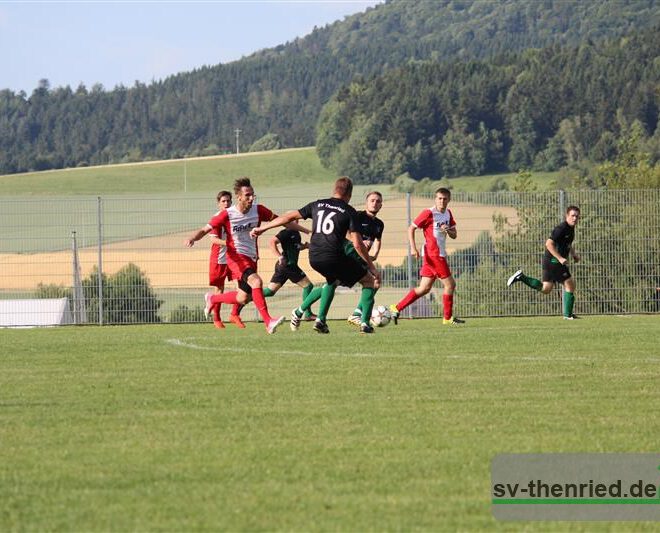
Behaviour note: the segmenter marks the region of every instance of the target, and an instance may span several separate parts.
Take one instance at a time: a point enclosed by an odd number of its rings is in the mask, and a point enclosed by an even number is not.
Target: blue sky
[[[192,1],[188,2],[156,1],[123,1],[103,2],[81,1],[55,2],[12,1],[0,0],[0,89],[23,90],[29,95],[42,78],[48,79],[52,88],[68,85],[75,89],[81,82],[89,88],[96,83],[101,83],[109,91],[119,84],[131,87],[136,80],[146,83],[198,67],[233,61],[260,49],[272,47],[308,34],[316,26],[321,27],[382,2],[382,0],[319,1]]]

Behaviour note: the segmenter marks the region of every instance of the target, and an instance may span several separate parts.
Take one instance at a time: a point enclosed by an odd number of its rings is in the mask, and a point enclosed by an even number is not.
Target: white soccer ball
[[[374,327],[384,327],[390,323],[391,319],[391,313],[386,307],[381,305],[382,306],[375,306],[372,311],[371,322]]]

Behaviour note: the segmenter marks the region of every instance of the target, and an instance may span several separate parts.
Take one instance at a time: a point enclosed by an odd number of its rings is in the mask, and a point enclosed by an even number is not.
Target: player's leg
[[[363,333],[373,333],[373,328],[370,324],[371,315],[373,310],[375,294],[377,290],[375,286],[375,279],[371,273],[367,272],[360,281],[362,288],[360,301],[358,305],[361,311],[360,331]]]
[[[574,305],[575,299],[575,283],[572,277],[565,280],[563,285],[564,289],[563,296],[563,318],[566,319],[571,320],[576,318],[573,312]]]
[[[424,275],[423,272],[419,285],[411,290],[396,304],[392,304],[389,308],[396,325],[397,323],[400,312],[420,298],[428,293],[432,288],[436,278],[432,275]]]
[[[520,282],[537,291],[542,292],[544,287],[542,281],[538,279],[524,274],[522,270],[519,270],[511,276],[507,282],[507,286],[511,286],[513,283]]]
[[[275,319],[269,314],[267,305],[263,291],[263,283],[261,277],[252,268],[248,268],[243,274],[242,279],[250,286],[252,294],[252,298],[269,334],[274,333],[276,329],[284,319],[284,317],[279,317]]]
[[[263,293],[266,298],[274,296],[279,290],[282,286],[282,283],[275,283],[271,281],[267,287],[263,289]]]
[[[306,300],[315,288],[314,286],[307,276],[295,282],[302,288],[302,293],[303,301],[307,301]],[[304,320],[309,321],[316,320],[317,316],[311,311],[311,305],[304,310]],[[319,291],[318,296],[320,299],[321,291]]]
[[[455,325],[464,323],[464,321],[453,316],[453,309],[454,295],[456,284],[453,276],[449,275],[450,276],[441,279],[444,288],[443,293],[443,325]]]

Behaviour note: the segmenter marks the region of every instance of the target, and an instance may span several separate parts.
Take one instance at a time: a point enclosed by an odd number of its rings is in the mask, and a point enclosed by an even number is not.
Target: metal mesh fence
[[[214,195],[170,195],[155,196],[0,198],[0,325],[40,325],[58,323],[93,323],[100,324],[202,321],[203,294],[208,290],[209,242],[204,239],[191,249],[184,247],[184,239],[207,222],[216,209]],[[660,304],[660,190],[618,191],[455,193],[449,206],[457,222],[458,239],[448,241],[449,263],[457,283],[454,312],[461,317],[561,314],[561,289],[545,296],[519,284],[506,288],[506,279],[518,268],[539,279],[544,244],[554,226],[561,222],[567,205],[578,204],[583,212],[574,243],[583,260],[569,266],[577,284],[575,312],[581,314],[659,312]],[[384,282],[376,297],[377,304],[397,303],[418,281],[419,263],[408,254],[407,227],[422,209],[433,206],[432,194],[426,197],[387,192],[379,217],[385,222],[382,250],[377,260]],[[441,315],[442,284],[438,281],[431,293],[406,310],[405,316],[421,317]],[[288,282],[268,303],[272,314],[286,314],[301,301],[301,288]],[[329,318],[346,318],[359,299],[359,287],[338,290]],[[277,214],[301,207],[314,198],[289,196],[257,198]],[[259,272],[267,285],[276,261],[266,243],[278,230],[272,230],[260,238]],[[300,266],[316,285],[323,280],[309,265],[306,251],[301,253]],[[257,313],[251,304],[243,312],[244,320],[257,320]],[[363,209],[363,198],[354,197],[353,206]],[[420,248],[424,238],[418,230],[416,239]]]

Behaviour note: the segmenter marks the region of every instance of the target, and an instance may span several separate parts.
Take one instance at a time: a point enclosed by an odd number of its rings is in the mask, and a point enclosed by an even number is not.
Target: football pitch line
[[[174,346],[199,351],[207,351],[241,355],[246,354],[262,355],[267,352],[262,349],[245,346],[240,348],[223,346],[209,346],[196,343],[198,337],[190,337],[186,338],[173,338],[165,339],[164,343]],[[321,352],[305,350],[277,350],[274,354],[288,356],[297,356],[320,357],[318,356],[372,358],[376,357],[387,358],[414,358],[417,354],[404,353],[396,354],[387,354],[338,351],[325,351]],[[516,357],[517,362],[543,362],[568,363],[590,361],[591,357],[579,356],[549,356],[545,354],[532,354]],[[497,362],[507,360],[497,355],[473,354],[436,354],[432,357],[448,360],[483,361]],[[642,362],[660,364],[660,358],[650,357]],[[418,354],[425,356],[429,354]]]
[[[197,344],[180,339],[173,338],[171,339],[166,339],[165,342],[172,345],[195,350],[199,350],[219,352],[243,354],[255,354],[260,355],[264,353],[264,350],[247,347],[238,348],[218,346],[205,346]],[[378,354],[372,353],[351,352],[353,353],[324,351],[323,353],[300,350],[277,350],[277,354],[282,355],[318,356],[320,355],[348,357],[374,357]]]

